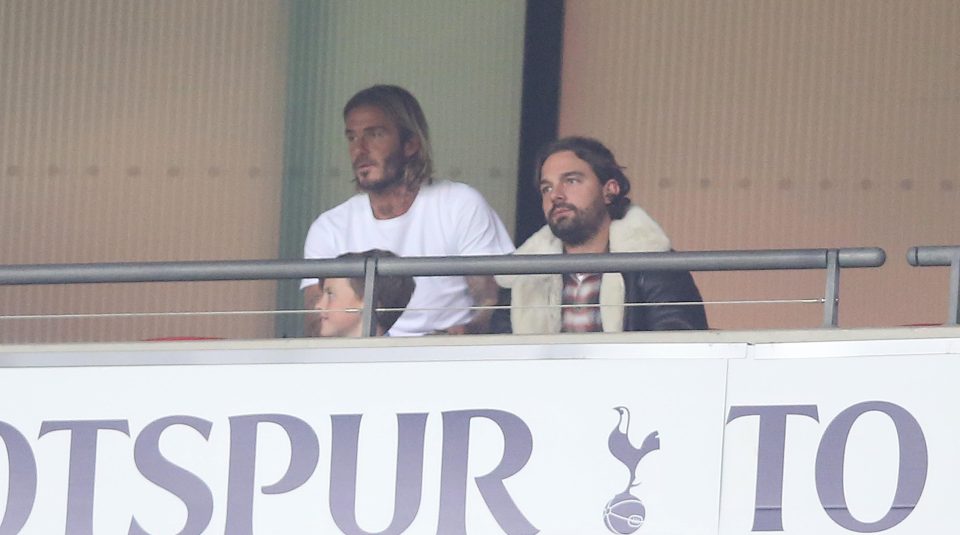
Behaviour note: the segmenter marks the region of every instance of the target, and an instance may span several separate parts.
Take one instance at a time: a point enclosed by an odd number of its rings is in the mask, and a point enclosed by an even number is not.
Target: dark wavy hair
[[[612,152],[598,140],[592,138],[577,136],[570,136],[552,142],[545,146],[538,152],[534,177],[534,186],[539,189],[543,164],[547,158],[556,153],[566,151],[571,151],[579,158],[588,163],[602,185],[611,179],[616,180],[620,188],[619,194],[613,198],[607,208],[611,219],[619,219],[623,218],[631,202],[627,195],[630,190],[630,181],[623,172],[624,167],[618,164]]]
[[[378,276],[376,283],[376,296],[373,315],[375,323],[386,332],[394,325],[401,315],[404,308],[408,305],[415,288],[415,282],[412,276]],[[397,257],[393,252],[377,249],[373,249],[362,252],[354,252],[342,254],[337,258],[378,258]],[[351,287],[358,297],[362,299],[364,295],[364,279],[357,277],[347,278]],[[382,308],[402,310],[377,310]]]
[[[403,143],[412,138],[419,139],[420,148],[405,164],[403,179],[408,186],[413,186],[431,182],[433,170],[432,152],[427,121],[420,105],[416,98],[404,88],[393,85],[375,85],[357,92],[345,105],[343,115],[345,120],[350,111],[361,106],[371,106],[381,109],[394,123],[398,129]]]

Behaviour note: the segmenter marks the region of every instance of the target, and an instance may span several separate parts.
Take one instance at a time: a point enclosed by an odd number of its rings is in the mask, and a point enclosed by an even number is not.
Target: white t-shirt
[[[310,227],[305,241],[304,254],[305,259],[334,258],[347,252],[362,252],[374,248],[390,251],[401,257],[433,256],[486,255],[510,254],[515,248],[499,217],[478,191],[465,184],[443,180],[422,186],[409,210],[397,218],[379,220],[374,218],[367,194],[361,193],[319,216]],[[394,336],[421,335],[469,322],[473,314],[465,308],[474,305],[463,276],[441,277],[416,277],[416,288],[407,309],[388,333]],[[318,279],[303,279],[301,288],[318,283]]]

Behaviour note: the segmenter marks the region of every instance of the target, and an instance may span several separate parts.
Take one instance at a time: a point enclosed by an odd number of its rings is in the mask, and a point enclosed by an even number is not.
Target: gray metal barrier
[[[947,324],[957,325],[960,321],[960,246],[917,246],[909,249],[907,255],[908,262],[913,266],[923,267],[930,266],[950,266],[949,291],[949,300]]]
[[[614,272],[660,270],[718,271],[826,269],[823,326],[837,326],[839,280],[840,268],[878,267],[884,264],[886,256],[882,248],[865,248],[633,253],[566,255],[521,255],[454,257],[363,258],[283,261],[278,260],[77,264],[23,265],[0,266],[0,285],[72,284],[83,283],[262,280],[339,277],[363,277],[365,281],[363,320],[363,332],[369,335],[374,328],[372,317],[377,275],[422,276],[513,274],[551,274],[572,272]]]

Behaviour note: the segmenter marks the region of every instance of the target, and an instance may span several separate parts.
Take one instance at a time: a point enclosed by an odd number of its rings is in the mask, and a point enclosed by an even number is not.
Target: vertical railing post
[[[826,280],[823,327],[836,327],[838,323],[839,287],[840,268],[838,260],[839,251],[835,249],[829,249],[827,253]]]
[[[376,299],[376,273],[377,257],[366,257],[364,267],[364,294],[361,321],[362,336],[367,337],[376,336],[375,314],[374,314]]]
[[[950,291],[948,317],[947,324],[954,325],[960,324],[960,249],[954,252],[952,257],[950,269],[950,280],[949,287]]]

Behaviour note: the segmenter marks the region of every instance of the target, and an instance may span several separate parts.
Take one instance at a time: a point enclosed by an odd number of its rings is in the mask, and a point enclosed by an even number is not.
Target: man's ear
[[[620,184],[614,179],[610,179],[603,185],[602,192],[605,204],[610,204],[614,198],[618,196],[620,192]]]
[[[403,149],[405,157],[410,158],[420,150],[421,146],[419,137],[411,135],[409,139],[404,143]]]

